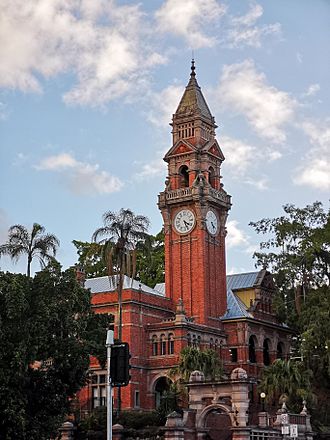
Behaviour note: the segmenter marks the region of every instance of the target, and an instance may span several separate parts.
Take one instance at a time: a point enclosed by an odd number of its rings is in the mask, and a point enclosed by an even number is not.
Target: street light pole
[[[106,346],[107,350],[107,382],[106,386],[107,406],[107,440],[112,440],[112,391],[110,371],[111,351],[111,346],[113,345],[114,341],[114,334],[113,330],[107,330]]]
[[[266,394],[263,392],[261,392],[260,395],[262,406],[262,412],[265,412],[265,400]]]

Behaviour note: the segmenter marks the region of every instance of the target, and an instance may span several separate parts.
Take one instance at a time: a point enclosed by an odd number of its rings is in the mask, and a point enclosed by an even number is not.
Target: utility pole
[[[111,355],[111,348],[114,343],[114,330],[107,330],[106,346],[107,350],[107,382],[106,386],[107,394],[106,392],[107,400],[107,440],[112,440],[112,388],[110,371]]]

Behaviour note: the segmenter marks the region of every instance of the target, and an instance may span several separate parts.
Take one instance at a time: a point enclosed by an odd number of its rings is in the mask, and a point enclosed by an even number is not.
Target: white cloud
[[[92,165],[88,163],[77,161],[71,154],[63,153],[62,154],[51,156],[41,160],[39,164],[35,166],[35,169],[58,172],[64,177],[64,182],[68,184],[69,188],[74,194],[81,195],[107,194],[119,191],[123,186],[123,182],[117,177],[111,175],[105,171],[99,169],[99,165],[97,164]]]
[[[268,179],[264,177],[260,178],[260,172],[258,168],[262,163],[263,167],[267,162],[272,162],[281,158],[283,153],[267,147],[262,149],[239,140],[224,135],[221,139],[221,147],[224,153],[226,159],[223,166],[227,168],[234,178],[239,179],[246,184],[253,186],[259,190],[264,190],[268,189]],[[259,177],[255,177],[256,169]]]
[[[179,103],[181,97],[183,93],[183,87],[181,86],[170,85],[158,93],[150,93],[148,96],[148,101],[151,105],[150,109],[148,113],[148,118],[150,122],[159,127],[167,128],[169,123],[170,123],[172,114],[174,114]]]
[[[261,5],[257,4],[253,4],[247,14],[239,17],[232,18],[231,23],[231,27],[228,31],[226,38],[229,47],[240,48],[245,47],[243,46],[261,47],[261,40],[264,36],[271,35],[280,35],[281,31],[281,26],[279,23],[257,26],[256,23],[258,19],[262,17],[263,13],[263,9]]]
[[[302,124],[302,128],[309,137],[312,147],[308,153],[303,157],[301,166],[296,169],[293,179],[294,183],[298,185],[305,185],[319,190],[328,191],[330,190],[330,119],[323,122],[318,122],[306,121]]]
[[[238,227],[238,221],[234,220],[232,220],[227,222],[227,233],[226,242],[227,248],[231,248],[239,246],[248,246],[249,244],[249,239],[247,235],[243,230]]]
[[[148,42],[150,26],[144,25],[144,16],[140,5],[117,5],[115,0],[96,0],[91,1],[65,0],[32,0],[28,2],[24,0],[2,0],[0,24],[0,39],[2,43],[0,47],[0,87],[17,88],[23,91],[42,92],[42,79],[68,72],[78,81],[64,96],[65,102],[86,105],[101,105],[106,102],[134,92],[140,87],[152,66],[165,62],[165,58],[153,50]]]
[[[148,180],[151,178],[160,176],[164,176],[166,175],[167,165],[162,159],[165,154],[165,151],[159,155],[159,158],[154,159],[149,162],[145,163],[141,165],[141,171],[137,172],[134,177],[138,180]]]
[[[304,95],[307,96],[312,96],[316,94],[320,89],[320,85],[316,83],[315,84],[311,84],[308,88],[308,89]]]
[[[202,47],[208,47],[213,46],[216,42],[214,35],[214,26],[219,19],[223,16],[226,10],[225,6],[214,0],[166,0],[159,10],[155,14],[159,27],[162,32],[168,32],[183,37],[192,48],[196,49]]]
[[[253,162],[257,158],[258,154],[257,148],[251,145],[247,144],[240,140],[231,138],[227,136],[221,136],[221,146],[226,158],[225,162],[225,166],[228,166],[234,175],[240,176],[246,173]]]
[[[250,125],[258,135],[275,143],[281,144],[286,140],[285,125],[293,119],[295,110],[297,103],[288,93],[281,91],[268,84],[264,73],[258,73],[252,60],[246,60],[241,63],[224,66],[219,87],[216,92],[222,107],[219,111],[226,109],[236,113],[245,116]]]

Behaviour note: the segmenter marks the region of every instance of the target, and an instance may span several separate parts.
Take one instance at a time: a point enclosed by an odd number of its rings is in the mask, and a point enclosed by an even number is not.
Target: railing
[[[250,440],[279,440],[281,439],[281,435],[279,431],[265,430],[264,430],[255,429],[250,432]]]
[[[211,195],[215,198],[224,202],[229,203],[230,203],[230,196],[223,191],[219,191],[212,188],[209,189],[210,195]]]
[[[170,200],[182,197],[189,196],[192,194],[192,188],[182,188],[180,189],[174,190],[166,192],[166,199]]]

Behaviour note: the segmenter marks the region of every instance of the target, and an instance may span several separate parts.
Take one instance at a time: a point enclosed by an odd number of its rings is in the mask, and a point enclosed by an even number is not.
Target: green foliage
[[[77,249],[78,256],[79,256],[77,265],[83,267],[87,278],[91,278],[107,276],[106,263],[103,250],[104,246],[98,243],[91,243],[74,240],[72,242]]]
[[[145,241],[137,246],[137,270],[140,281],[148,286],[153,287],[158,283],[161,283],[165,281],[165,268],[164,245],[164,233],[162,229],[156,236],[148,235]]]
[[[296,309],[291,305],[295,304],[299,314],[301,300],[305,300],[310,290],[324,286],[329,286],[330,280],[330,211],[325,212],[321,202],[316,202],[303,208],[298,208],[290,204],[282,206],[286,215],[272,219],[267,218],[249,224],[259,233],[270,236],[267,241],[261,242],[260,247],[263,252],[256,252],[257,266],[267,267],[274,273],[280,293],[277,303],[282,317],[284,312],[288,313],[289,322],[293,324],[296,320],[296,314],[290,314],[290,310]],[[283,302],[291,307],[282,307]]]
[[[14,225],[9,228],[8,235],[8,241],[4,244],[0,245],[0,257],[3,255],[8,255],[15,263],[23,254],[27,255],[27,276],[30,276],[31,266],[32,261],[35,256],[39,260],[41,267],[45,267],[45,265],[54,259],[57,249],[59,245],[59,241],[55,235],[51,234],[45,234],[45,228],[35,222],[30,233],[27,228],[21,225]]]
[[[314,409],[314,419],[320,425],[325,424],[330,425],[330,404],[327,397],[330,393],[330,322],[330,211],[326,212],[320,202],[316,202],[303,208],[298,208],[293,205],[284,205],[285,215],[274,219],[264,219],[251,224],[259,234],[267,234],[270,238],[260,245],[262,251],[255,254],[257,265],[267,267],[273,272],[279,291],[274,303],[279,319],[288,324],[298,332],[295,348],[295,356],[302,360],[305,372],[312,371],[309,392],[317,396],[317,403]],[[296,389],[290,399],[298,398],[299,393]]]
[[[137,430],[151,426],[158,426],[160,421],[158,413],[155,411],[122,411],[116,423],[120,423],[122,425],[127,429],[133,429]]]
[[[143,238],[136,243],[136,257],[135,267],[136,277],[144,284],[153,287],[158,283],[164,282],[165,267],[164,266],[164,234],[162,230],[156,236],[145,234]],[[92,243],[73,240],[73,243],[77,249],[78,257],[78,265],[83,267],[87,278],[91,278],[105,276],[108,274],[107,269],[107,262],[105,256],[105,245],[93,242]],[[116,260],[112,261],[113,265],[111,272],[116,274]],[[131,270],[129,274],[126,267],[125,274],[129,276],[133,275]]]
[[[90,293],[79,285],[72,270],[62,272],[58,263],[54,263],[31,278],[18,274],[0,273],[0,337],[1,341],[0,352],[0,438],[4,440],[18,440],[30,438],[49,439],[51,433],[56,430],[69,410],[70,400],[85,383],[89,365],[89,353],[99,357],[105,356],[104,340],[107,328],[112,317],[105,315],[96,315],[92,312],[90,302]]]
[[[290,360],[277,359],[268,367],[264,369],[261,381],[259,385],[259,390],[266,393],[266,400],[270,402],[277,399],[282,395],[287,395],[289,399],[289,405],[291,405],[291,409],[298,411],[301,407],[302,400],[305,399],[312,401],[311,385],[312,371],[307,369],[303,363]]]
[[[210,349],[204,350],[202,351],[196,348],[192,347],[185,347],[180,354],[179,362],[178,366],[173,368],[170,372],[171,377],[179,376],[184,382],[188,382],[191,373],[196,370],[202,371],[204,374],[206,379],[212,380],[221,378],[223,375],[223,368],[218,355],[214,350]]]

